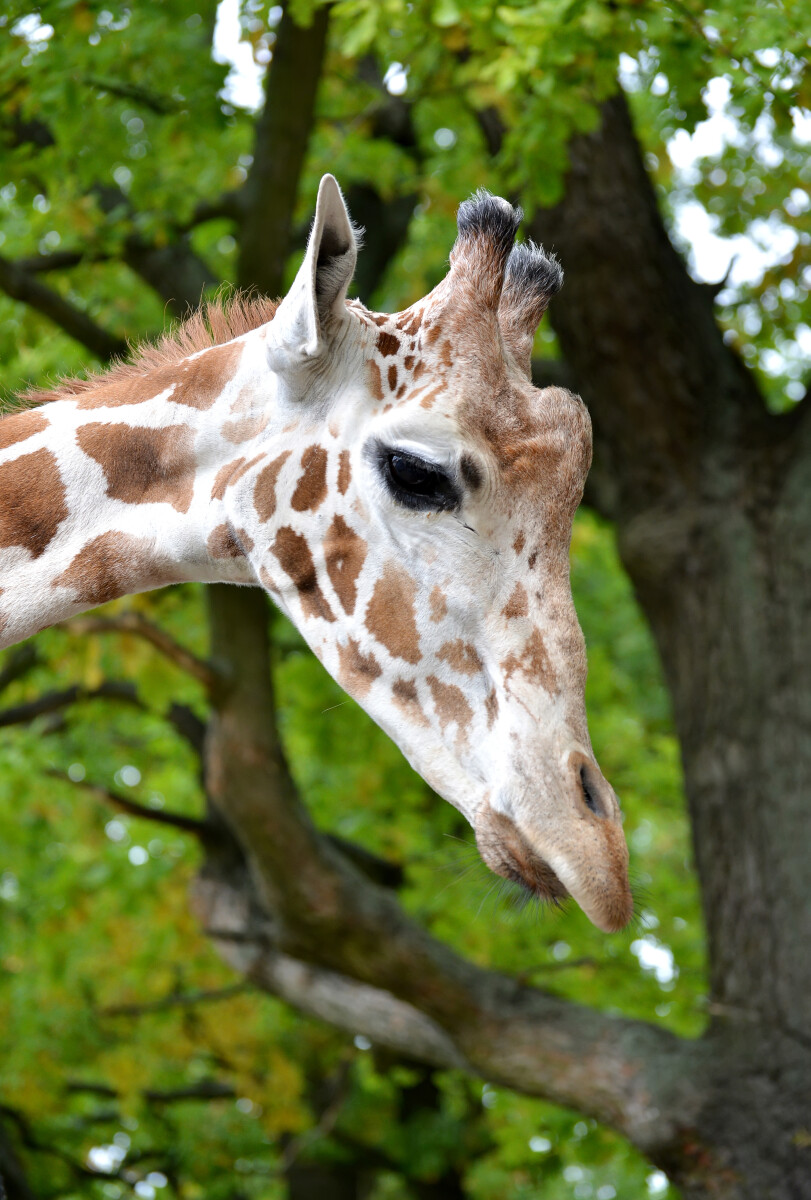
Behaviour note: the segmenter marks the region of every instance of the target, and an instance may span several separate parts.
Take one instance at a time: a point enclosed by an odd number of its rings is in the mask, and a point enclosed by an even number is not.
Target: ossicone
[[[498,312],[499,322],[504,341],[520,366],[529,374],[532,346],[537,329],[552,297],[560,291],[563,283],[563,270],[556,257],[531,241],[514,246],[508,258]]]
[[[505,200],[481,189],[471,199],[460,204],[457,218],[458,236],[450,256],[451,272],[458,284],[462,284],[475,293],[478,300],[486,307],[495,311],[498,307],[505,276],[505,271],[517,230],[523,217],[522,211]]]

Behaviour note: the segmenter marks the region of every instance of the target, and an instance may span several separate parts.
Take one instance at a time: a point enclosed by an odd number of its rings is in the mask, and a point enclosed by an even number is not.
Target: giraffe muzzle
[[[487,802],[475,817],[476,842],[483,860],[495,873],[518,884],[539,899],[557,904],[572,896],[594,925],[606,932],[616,932],[626,925],[633,914],[633,901],[628,878],[628,852],[622,829],[621,814],[615,795],[592,758],[576,751],[568,757],[564,794],[554,806],[553,816],[539,801],[536,811],[530,801],[514,816],[498,811]]]

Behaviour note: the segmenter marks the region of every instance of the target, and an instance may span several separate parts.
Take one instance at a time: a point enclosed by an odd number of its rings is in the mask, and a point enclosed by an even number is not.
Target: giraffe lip
[[[520,886],[526,891],[537,898],[557,903],[569,898],[570,892],[549,864],[530,844],[512,820],[488,808],[485,819],[477,823],[476,834],[479,851],[484,861],[493,872]]]
[[[505,855],[498,863],[488,862],[488,866],[496,873],[517,884],[534,897],[557,904],[569,898],[571,894],[548,863],[540,855],[526,847],[526,853],[519,856],[512,853]]]

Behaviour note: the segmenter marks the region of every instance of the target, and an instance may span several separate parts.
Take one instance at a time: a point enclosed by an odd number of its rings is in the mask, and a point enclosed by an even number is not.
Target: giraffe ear
[[[353,276],[357,257],[357,237],[337,182],[331,174],[325,174],[320,182],[315,215],[304,259],[291,287],[279,306],[269,328],[269,352],[271,368],[276,370],[302,363],[322,353],[334,328],[348,319],[345,307],[346,292]]]

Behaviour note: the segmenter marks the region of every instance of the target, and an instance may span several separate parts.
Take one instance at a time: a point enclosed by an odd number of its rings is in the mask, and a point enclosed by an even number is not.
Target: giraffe
[[[323,177],[306,254],[289,292],[279,303],[241,300],[194,315],[180,330],[105,373],[32,395],[28,407],[0,421],[0,646],[9,645],[53,623],[119,596],[186,580],[261,586],[296,625],[325,667],[382,727],[431,786],[468,818],[487,866],[543,899],[573,897],[599,929],[620,930],[633,912],[620,808],[592,753],[585,712],[586,655],[571,596],[568,557],[572,523],[591,458],[590,421],[581,399],[559,388],[534,389],[528,368],[535,329],[563,278],[557,262],[531,243],[514,245],[521,210],[483,191],[461,205],[448,273],[432,292],[403,312],[382,315],[347,297],[359,243],[336,180]]]

